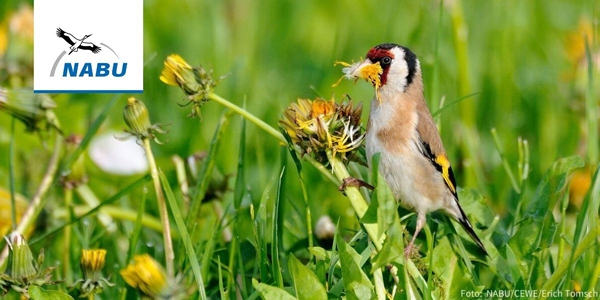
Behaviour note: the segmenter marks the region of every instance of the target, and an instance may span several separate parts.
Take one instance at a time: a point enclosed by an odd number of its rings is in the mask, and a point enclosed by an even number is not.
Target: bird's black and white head
[[[344,70],[348,77],[365,79],[371,83],[375,88],[380,101],[387,94],[391,95],[405,92],[414,82],[418,81],[417,77],[420,76],[420,69],[419,62],[415,54],[407,48],[393,43],[385,43],[374,47],[368,51],[365,60]]]
[[[86,34],[81,40],[83,41],[84,40],[90,37],[92,34]]]

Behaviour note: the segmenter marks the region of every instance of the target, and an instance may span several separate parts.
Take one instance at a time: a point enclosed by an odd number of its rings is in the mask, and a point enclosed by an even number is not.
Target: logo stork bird
[[[101,51],[101,47],[97,46],[90,42],[83,41],[92,35],[90,34],[84,35],[84,37],[80,39],[77,38],[71,34],[65,31],[60,28],[57,28],[56,33],[58,37],[64,39],[70,45],[70,49],[69,56],[73,52],[77,52],[79,49],[92,51],[93,53],[97,53]]]

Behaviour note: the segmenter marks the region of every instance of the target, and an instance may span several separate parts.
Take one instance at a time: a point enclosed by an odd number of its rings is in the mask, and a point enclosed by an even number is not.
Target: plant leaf
[[[292,276],[294,286],[298,299],[303,300],[312,300],[327,299],[327,294],[325,288],[314,273],[300,262],[294,255],[290,255],[288,262],[288,267]]]
[[[531,202],[525,212],[518,231],[509,242],[518,259],[522,259],[535,251],[537,251],[542,241],[542,235],[549,234],[544,232],[556,227],[548,228],[548,224],[544,221],[546,217],[552,217],[552,210],[558,198],[557,194],[567,186],[567,176],[577,169],[583,167],[583,160],[577,156],[573,156],[556,161],[545,174],[542,180],[538,186]],[[523,270],[525,274],[529,274],[528,270]]]
[[[73,298],[69,295],[63,292],[55,290],[45,290],[43,289],[39,286],[34,285],[30,285],[28,289],[31,299],[36,300],[73,300]]]
[[[297,299],[284,290],[280,288],[267,285],[268,284],[260,283],[255,279],[253,277],[252,281],[253,287],[259,292],[263,299],[268,300],[292,300]]]
[[[340,237],[338,237],[337,244],[342,273],[346,294],[346,298],[352,300],[373,299],[375,296],[374,287],[367,276],[361,268],[359,264],[362,257]]]
[[[403,234],[400,222],[395,222],[397,223],[392,224],[387,233],[386,239],[380,252],[377,253],[372,261],[373,265],[373,269],[381,268],[393,262],[403,265],[404,263],[404,255]]]

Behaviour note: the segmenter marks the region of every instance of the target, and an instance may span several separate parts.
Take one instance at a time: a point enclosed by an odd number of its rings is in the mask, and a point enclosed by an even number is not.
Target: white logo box
[[[104,0],[100,1],[80,0],[34,0],[34,92],[39,93],[141,93],[143,89],[143,0]]]

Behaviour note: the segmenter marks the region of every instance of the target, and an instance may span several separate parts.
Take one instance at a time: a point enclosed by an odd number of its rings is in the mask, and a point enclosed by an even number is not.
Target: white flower
[[[89,155],[91,159],[99,168],[108,173],[119,175],[130,175],[148,172],[148,163],[143,148],[138,145],[135,139],[118,140],[114,137],[122,133],[113,131],[98,136],[92,140],[89,150]]]

